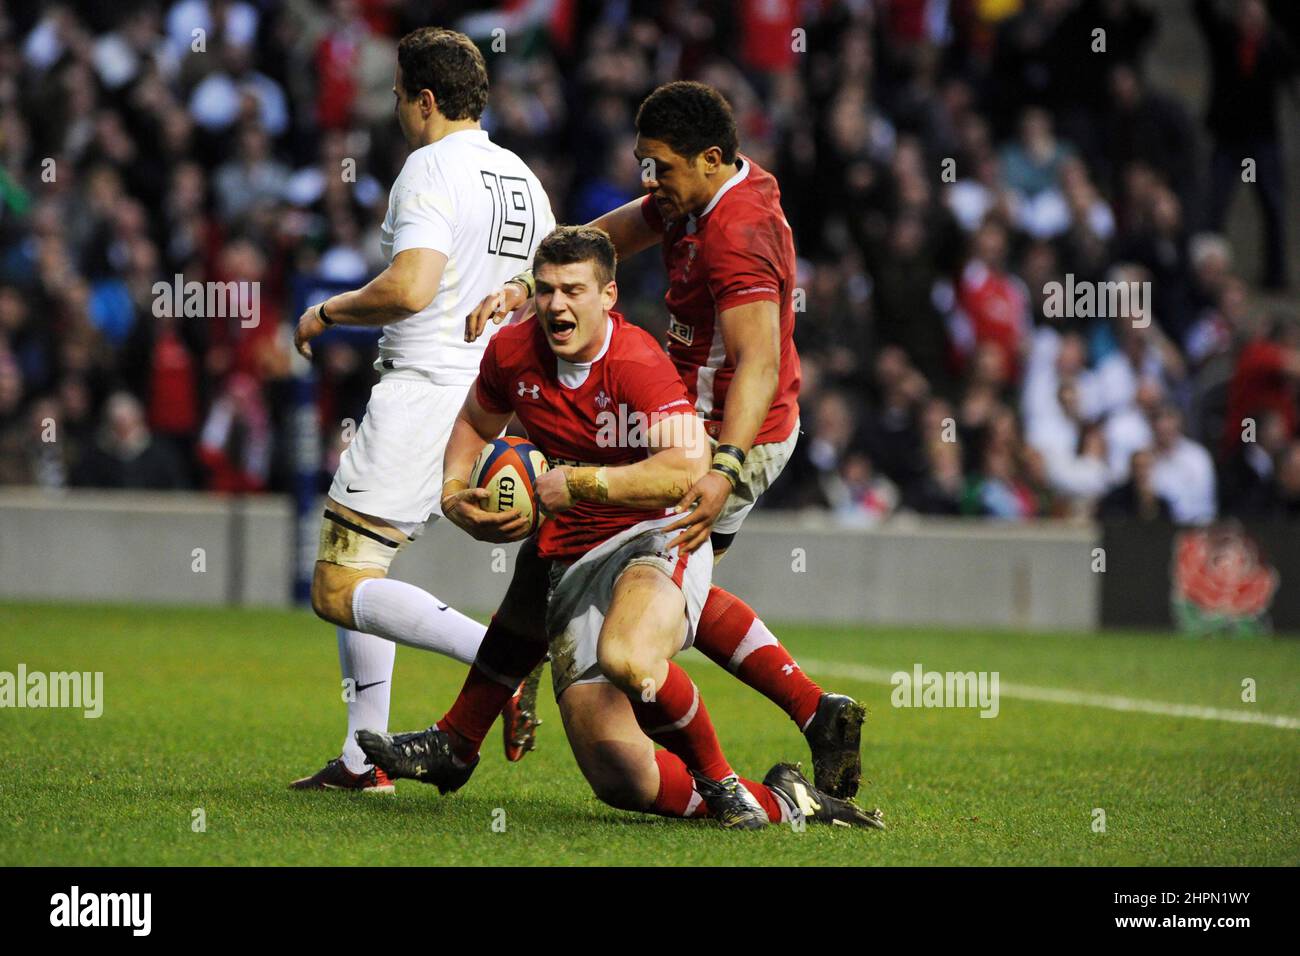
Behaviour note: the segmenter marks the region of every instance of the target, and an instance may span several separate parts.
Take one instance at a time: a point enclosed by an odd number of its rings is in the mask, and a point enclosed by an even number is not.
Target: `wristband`
[[[323,302],[317,305],[318,317],[323,324],[327,326],[332,326],[336,323],[327,316],[325,308],[325,303]]]
[[[526,270],[506,280],[509,282],[515,282],[521,285],[525,288],[528,298],[532,298],[535,294],[535,282],[533,274],[531,270]]]
[[[712,467],[734,476],[738,481],[743,467],[743,461],[727,451],[716,451],[712,460]]]
[[[607,502],[608,496],[607,468],[602,467],[566,467],[564,470],[567,488],[571,497],[575,501]]]
[[[737,467],[742,466],[747,457],[747,453],[736,446],[728,444],[719,444],[715,449],[715,459],[718,454],[730,455],[737,460]]]
[[[724,461],[720,461],[715,458],[710,470],[716,472],[723,474],[727,479],[734,490],[740,479],[740,473],[728,462]]]

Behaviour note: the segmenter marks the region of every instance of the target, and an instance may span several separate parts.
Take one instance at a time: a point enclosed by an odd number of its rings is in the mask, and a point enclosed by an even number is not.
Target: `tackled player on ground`
[[[370,759],[392,777],[419,779],[449,793],[465,784],[478,761],[478,747],[512,687],[551,651],[553,686],[577,764],[599,798],[614,807],[680,817],[712,815],[726,828],[756,828],[797,817],[879,828],[879,814],[819,791],[787,763],[774,766],[763,783],[740,779],[724,755],[697,686],[671,658],[693,642],[709,591],[713,560],[707,538],[694,553],[670,543],[675,505],[709,468],[711,445],[675,367],[652,337],[611,311],[616,301],[615,250],[606,232],[592,227],[562,227],[542,242],[535,257],[536,315],[493,338],[446,449],[443,512],[477,538],[488,513],[479,506],[484,490],[466,487],[478,451],[515,415],[554,467],[537,479],[537,497],[551,517],[518,552],[514,577],[458,699],[441,721],[424,731],[397,735],[361,730],[356,739]],[[642,438],[608,442],[600,416],[611,406],[642,423]]]

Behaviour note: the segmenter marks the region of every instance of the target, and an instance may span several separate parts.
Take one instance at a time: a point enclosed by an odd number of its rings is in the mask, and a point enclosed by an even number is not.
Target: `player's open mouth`
[[[554,341],[560,343],[568,341],[576,331],[576,323],[570,320],[559,318],[553,318],[548,320],[547,326],[551,337]]]

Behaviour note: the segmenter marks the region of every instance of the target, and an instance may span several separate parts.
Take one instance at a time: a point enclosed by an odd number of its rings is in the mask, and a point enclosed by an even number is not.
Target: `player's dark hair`
[[[423,88],[430,90],[442,115],[448,120],[479,119],[488,101],[488,77],[485,62],[481,52],[467,36],[454,30],[434,27],[424,27],[408,33],[398,43],[398,60],[402,76],[401,92],[408,101],[415,98]]]
[[[615,247],[608,233],[597,227],[586,225],[567,225],[558,227],[541,241],[534,254],[533,267],[534,273],[544,264],[565,265],[591,261],[594,265],[596,276],[603,286],[614,279],[617,259]]]
[[[638,133],[643,137],[665,142],[675,153],[692,159],[713,145],[721,150],[723,163],[734,163],[739,147],[736,123],[730,105],[716,89],[702,83],[691,81],[675,81],[658,87],[643,101],[638,110],[635,122]]]

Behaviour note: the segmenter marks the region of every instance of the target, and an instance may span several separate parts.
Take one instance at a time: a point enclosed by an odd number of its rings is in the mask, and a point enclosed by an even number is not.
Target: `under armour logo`
[[[612,401],[608,395],[602,390],[600,390],[595,398],[595,403],[599,409],[606,409]]]
[[[790,676],[796,668],[797,665],[793,663],[789,663],[782,666],[782,670],[786,676]]]
[[[526,386],[524,381],[518,382],[517,394],[520,398],[527,394],[534,400],[539,399],[540,385],[534,384],[530,386]]]

